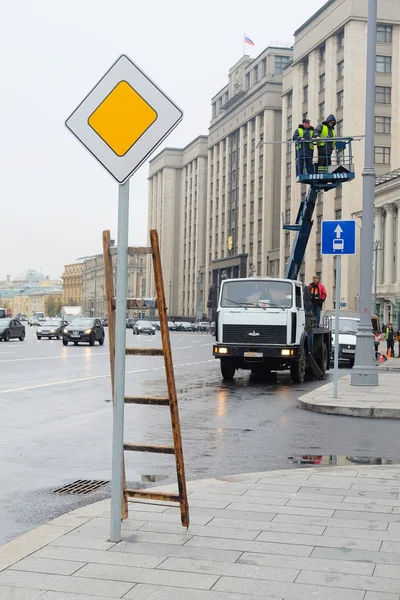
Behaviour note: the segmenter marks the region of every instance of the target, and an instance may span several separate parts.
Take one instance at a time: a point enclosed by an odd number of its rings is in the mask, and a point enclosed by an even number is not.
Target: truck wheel
[[[235,373],[236,370],[232,359],[230,358],[223,358],[222,357],[220,366],[221,368],[221,373],[224,380],[228,380],[230,381],[234,379]]]
[[[290,370],[292,383],[302,383],[304,380],[306,368],[306,361],[304,352],[302,352],[297,360],[292,362],[290,366]]]

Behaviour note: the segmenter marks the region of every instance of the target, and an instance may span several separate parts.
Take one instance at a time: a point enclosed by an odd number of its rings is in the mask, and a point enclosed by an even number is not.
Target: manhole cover
[[[54,490],[54,493],[60,494],[81,495],[87,494],[95,491],[103,487],[109,483],[109,481],[89,480],[78,480],[61,487]]]

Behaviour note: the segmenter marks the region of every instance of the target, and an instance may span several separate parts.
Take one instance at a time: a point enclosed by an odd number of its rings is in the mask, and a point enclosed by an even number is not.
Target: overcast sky
[[[227,82],[228,70],[242,56],[244,31],[256,43],[255,47],[246,46],[246,52],[255,58],[270,43],[276,41],[292,42],[293,31],[323,4],[325,0],[201,0],[155,0],[146,2],[134,0],[14,0],[2,3],[0,46],[0,112],[1,116],[0,173],[1,230],[0,237],[0,280],[29,268],[41,270],[52,278],[61,276],[63,266],[79,257],[101,252],[101,232],[108,227],[116,238],[117,216],[117,183],[63,125],[65,120],[121,53],[125,53],[147,73],[184,111],[184,120],[165,142],[169,146],[184,146],[199,134],[207,134],[211,111],[210,100]],[[147,236],[147,164],[131,179],[130,244],[145,244]]]

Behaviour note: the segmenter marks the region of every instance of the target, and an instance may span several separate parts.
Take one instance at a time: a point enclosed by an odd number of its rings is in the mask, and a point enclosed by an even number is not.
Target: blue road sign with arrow
[[[354,220],[344,221],[340,220],[330,221],[322,221],[321,254],[326,255],[354,255],[356,252],[356,224]]]

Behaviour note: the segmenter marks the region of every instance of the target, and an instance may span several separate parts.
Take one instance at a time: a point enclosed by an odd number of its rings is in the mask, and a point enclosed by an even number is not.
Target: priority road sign
[[[340,220],[330,221],[322,221],[321,255],[354,255],[356,252],[356,225],[354,220],[350,220],[344,221]]]
[[[66,126],[119,183],[124,183],[148,158],[183,118],[183,113],[167,95],[125,55],[121,55],[66,121]]]

